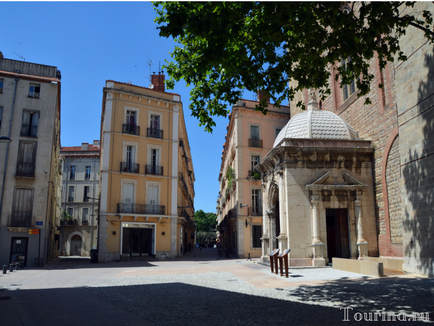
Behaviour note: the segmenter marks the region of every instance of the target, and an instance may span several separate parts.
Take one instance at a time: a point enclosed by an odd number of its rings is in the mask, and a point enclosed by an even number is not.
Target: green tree
[[[197,210],[195,213],[194,218],[196,226],[196,231],[199,232],[203,231],[204,232],[210,232],[215,231],[217,223],[216,220],[216,215],[212,213],[206,213],[202,210]]]
[[[292,100],[297,92],[306,88],[316,88],[323,99],[330,93],[329,79],[333,64],[349,57],[348,64],[337,67],[336,81],[341,76],[341,84],[348,84],[356,79],[360,97],[367,94],[374,76],[369,71],[369,61],[377,52],[381,69],[396,56],[401,60],[406,60],[404,53],[400,50],[399,39],[409,25],[424,31],[427,38],[432,42],[434,38],[431,12],[416,13],[411,9],[415,2],[354,2],[348,5],[344,2],[330,2],[324,3],[304,2],[153,2],[158,15],[156,19],[161,36],[174,38],[179,44],[171,54],[173,61],[163,66],[170,77],[166,84],[171,90],[177,80],[184,79],[188,85],[193,85],[190,95],[192,115],[199,119],[199,124],[211,133],[214,123],[212,116],[225,116],[229,113],[228,104],[233,105],[241,98],[243,90],[254,91],[263,90],[278,107],[286,98]],[[265,99],[255,108],[265,114],[267,110]],[[292,87],[288,87],[289,81],[295,81]]]

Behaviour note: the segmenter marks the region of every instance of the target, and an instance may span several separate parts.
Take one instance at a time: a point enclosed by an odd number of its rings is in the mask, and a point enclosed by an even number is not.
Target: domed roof
[[[285,126],[280,132],[276,138],[273,147],[275,147],[284,139],[292,138],[297,139],[318,139],[353,140],[357,138],[357,133],[348,123],[337,115],[329,111],[316,110],[314,106],[311,105],[309,109],[294,116]]]

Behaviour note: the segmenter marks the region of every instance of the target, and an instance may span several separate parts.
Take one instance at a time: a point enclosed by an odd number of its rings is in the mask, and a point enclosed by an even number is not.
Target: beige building
[[[98,257],[100,263],[122,259],[137,259],[150,256],[160,259],[171,259],[182,255],[194,241],[194,172],[180,95],[164,91],[164,74],[152,75],[153,89],[108,80],[103,91],[103,99],[101,135],[101,158]]]
[[[55,67],[7,59],[0,53],[0,136],[11,138],[11,143],[0,143],[0,182],[1,186],[0,201],[0,265],[18,261],[29,267],[41,264],[51,258],[57,257],[58,234],[56,222],[60,212],[60,196],[61,165],[59,161],[60,139],[60,71]],[[29,234],[29,229],[39,229],[39,234]]]
[[[63,163],[62,200],[62,213],[60,217],[60,250],[59,254],[63,256],[90,256],[90,250],[97,248],[97,221],[99,185],[100,153],[100,147],[99,140],[94,140],[92,144],[82,142],[81,146],[62,147],[60,153]]]
[[[253,110],[259,102],[247,100],[241,100],[234,106],[230,115],[225,142],[223,146],[221,167],[219,175],[220,189],[217,201],[217,214],[218,230],[220,243],[228,256],[241,257],[261,257],[261,238],[263,230],[262,219],[264,208],[262,203],[263,191],[259,173],[254,171],[254,167],[261,161],[272,148],[276,136],[285,125],[290,117],[289,107],[285,106],[278,108],[269,103],[267,116]]]

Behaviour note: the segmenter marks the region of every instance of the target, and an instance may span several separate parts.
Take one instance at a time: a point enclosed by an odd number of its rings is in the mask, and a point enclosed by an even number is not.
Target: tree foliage
[[[210,232],[215,231],[217,223],[216,220],[216,215],[212,213],[206,213],[202,210],[199,210],[195,212],[194,218],[197,232],[202,232],[200,231],[206,232]]]
[[[336,80],[340,77],[341,85],[356,80],[360,97],[367,94],[374,76],[368,70],[370,60],[377,53],[381,69],[396,56],[401,60],[407,59],[399,45],[399,37],[405,33],[407,27],[411,25],[424,31],[426,37],[432,42],[434,38],[431,12],[415,13],[412,9],[414,2],[354,2],[349,5],[344,2],[317,3],[313,2],[153,2],[158,15],[156,19],[161,36],[174,38],[179,44],[171,54],[173,60],[163,65],[170,77],[166,84],[171,90],[177,80],[184,79],[188,85],[192,85],[190,110],[205,129],[210,132],[215,125],[212,116],[225,116],[229,113],[228,104],[233,105],[241,98],[243,90],[253,91],[264,90],[277,107],[286,99],[292,100],[297,92],[306,88],[316,88],[323,99],[330,93],[329,82],[333,65],[337,69]],[[266,102],[262,100],[256,109],[266,114]],[[335,63],[351,58],[345,68]],[[287,87],[291,80],[296,81],[295,86]]]

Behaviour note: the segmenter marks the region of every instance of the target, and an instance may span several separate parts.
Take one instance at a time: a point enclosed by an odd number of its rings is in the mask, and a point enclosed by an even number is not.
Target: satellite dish
[[[148,88],[153,89],[154,87],[155,86],[151,83],[148,87]]]

